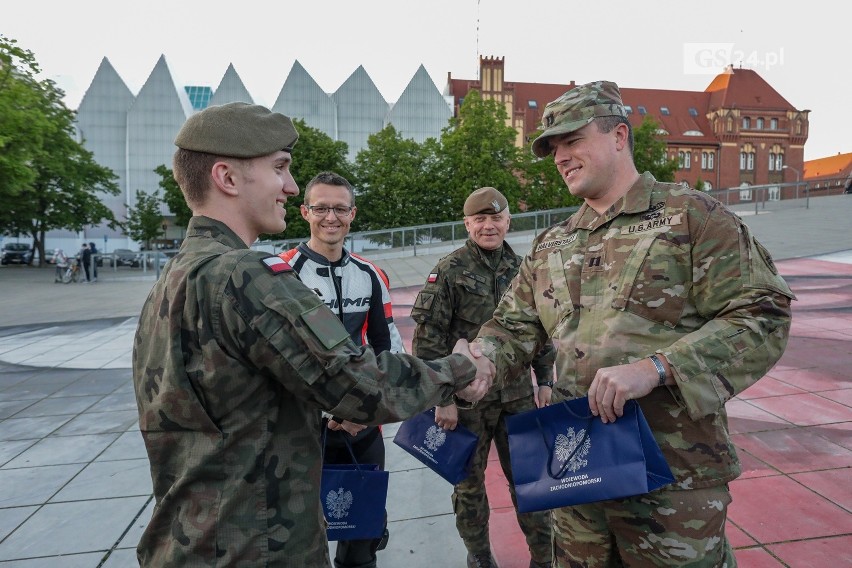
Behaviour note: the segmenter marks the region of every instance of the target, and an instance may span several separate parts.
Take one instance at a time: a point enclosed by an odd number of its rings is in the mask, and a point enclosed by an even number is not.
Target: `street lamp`
[[[782,165],[782,169],[788,169],[793,171],[796,175],[796,199],[798,199],[799,195],[800,174],[799,170],[788,165]]]
[[[797,187],[800,181],[800,174],[799,170],[788,165],[784,165],[783,164],[782,169],[788,169],[793,170],[796,175],[796,177]]]

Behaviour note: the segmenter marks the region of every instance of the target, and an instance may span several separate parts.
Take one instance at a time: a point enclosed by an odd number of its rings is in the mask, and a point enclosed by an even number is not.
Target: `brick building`
[[[808,137],[808,110],[797,110],[753,70],[729,66],[701,92],[657,89],[638,89],[620,85],[624,104],[630,114],[631,124],[636,128],[648,115],[658,123],[661,135],[667,144],[669,158],[678,160],[680,167],[675,174],[675,181],[682,181],[694,186],[701,180],[705,190],[797,182],[796,171],[803,172],[804,145]],[[504,79],[504,58],[480,56],[480,78],[476,80],[448,78],[445,94],[453,97],[456,114],[468,90],[478,90],[483,98],[497,100],[504,104],[511,124],[518,132],[517,146],[528,143],[539,127],[545,105],[575,86],[575,81],[568,84],[552,84],[509,82]]]
[[[809,185],[810,194],[815,196],[820,195],[834,195],[842,193],[852,193],[852,153],[846,153],[812,160],[805,162],[802,177]]]

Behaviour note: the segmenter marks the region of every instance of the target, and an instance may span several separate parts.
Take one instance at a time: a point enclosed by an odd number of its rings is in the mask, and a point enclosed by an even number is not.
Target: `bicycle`
[[[70,259],[68,267],[63,275],[62,279],[62,283],[78,282],[80,275],[80,270],[79,263],[77,259]]]

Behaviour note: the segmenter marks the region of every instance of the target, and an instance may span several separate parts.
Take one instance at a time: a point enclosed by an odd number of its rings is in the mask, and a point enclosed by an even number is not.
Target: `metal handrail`
[[[462,220],[350,233],[346,238],[346,248],[355,253],[369,252],[373,258],[377,252],[385,256],[414,256],[431,253],[443,248],[455,248],[468,237]],[[565,219],[579,207],[570,207],[513,214],[507,240],[513,234],[531,232],[536,235],[548,227]],[[270,241],[257,241],[252,247],[274,253],[293,248],[306,239],[302,238]]]

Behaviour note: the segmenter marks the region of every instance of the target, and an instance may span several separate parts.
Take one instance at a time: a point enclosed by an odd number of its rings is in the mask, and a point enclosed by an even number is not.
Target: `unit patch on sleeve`
[[[266,258],[262,259],[262,263],[268,268],[270,272],[277,274],[285,272],[290,272],[294,269],[284,260],[277,256],[271,256]]]
[[[434,273],[430,273],[427,279],[428,284],[429,283],[434,283],[436,282],[438,278],[438,273],[436,272],[432,272]]]

